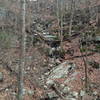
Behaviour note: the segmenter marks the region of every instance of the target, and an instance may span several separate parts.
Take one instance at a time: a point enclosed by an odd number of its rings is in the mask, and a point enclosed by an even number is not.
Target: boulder
[[[63,63],[54,68],[50,71],[50,74],[47,79],[47,84],[48,82],[48,81],[62,78],[66,77],[69,72],[70,71],[76,68],[76,65],[72,63],[66,62]]]

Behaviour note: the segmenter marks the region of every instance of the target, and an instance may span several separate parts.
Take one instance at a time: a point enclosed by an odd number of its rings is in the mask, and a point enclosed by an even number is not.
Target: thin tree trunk
[[[75,1],[73,0],[71,0],[71,14],[69,27],[69,33],[70,37],[72,33],[72,25],[74,13],[74,9]]]
[[[96,11],[96,21],[98,27],[99,22],[99,18],[98,7],[98,1],[96,1],[96,6],[97,4]]]
[[[18,85],[18,100],[23,100],[23,92],[24,82],[23,81],[24,77],[24,73],[25,61],[26,45],[26,37],[25,26],[25,22],[26,8],[25,10],[26,6],[26,0],[21,0],[21,6],[22,10],[21,8],[22,12],[22,32],[21,37],[22,35],[21,46],[21,56],[20,54],[21,58],[20,61],[19,72]]]
[[[87,52],[87,37],[86,40],[86,55],[84,59],[83,53],[82,51],[81,54],[83,57],[82,57],[84,64],[84,66],[85,70],[84,68],[85,78],[85,90],[87,93],[88,89],[88,66],[87,61],[88,63]],[[81,48],[83,51],[83,47],[81,42]]]
[[[57,14],[58,26],[58,35],[60,38],[59,26],[60,21],[59,18],[59,0],[57,0]]]
[[[85,0],[86,10],[85,12],[86,16],[86,20],[88,17],[88,23],[89,23],[91,19],[90,10],[90,4],[89,0]]]
[[[61,26],[60,24],[61,28],[60,37],[61,44],[60,45],[62,50],[63,46],[63,43],[62,45],[63,39],[63,0],[61,3]]]
[[[61,43],[60,42],[61,49],[62,47],[63,35],[63,1],[61,1],[57,0],[57,18],[59,27],[58,30],[58,35],[60,39]],[[60,15],[60,10],[61,12],[61,18]],[[61,6],[61,8],[58,7]],[[60,3],[60,4],[59,5],[59,3]],[[60,30],[60,31],[59,32],[59,30]]]

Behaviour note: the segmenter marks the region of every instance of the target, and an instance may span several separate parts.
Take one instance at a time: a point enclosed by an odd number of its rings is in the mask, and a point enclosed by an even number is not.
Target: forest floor
[[[48,67],[52,66],[51,62],[48,62],[48,57],[39,51],[39,48],[35,47],[30,47],[30,48],[27,52],[27,59],[28,59],[26,63],[27,67],[25,69],[24,88],[25,96],[24,100],[40,100],[40,98],[44,98],[45,97],[47,92],[49,93],[49,88],[47,87],[46,86],[44,82],[42,84],[42,81],[46,81],[45,73],[49,72],[52,68],[53,67],[49,68]],[[67,62],[74,63],[77,67],[73,70],[68,72],[67,77],[58,79],[54,81],[57,81],[57,84],[62,84],[65,86],[70,87],[70,91],[74,91],[78,93],[82,90],[85,91],[85,65],[83,59],[84,58],[85,60],[98,62],[100,65],[100,53],[87,52],[87,53],[92,55],[87,56],[87,59],[84,55],[82,58],[82,53],[80,52],[79,43],[79,37],[76,37],[69,42],[67,41],[63,42],[63,47],[65,51],[70,50],[74,51],[74,53],[72,54],[66,53],[64,59],[61,60],[60,64],[64,63],[62,62]],[[4,73],[3,74],[3,80],[4,81],[0,82],[0,100],[16,100],[17,86],[18,66],[16,66],[16,62],[14,62],[14,59],[18,59],[20,52],[20,48],[16,48],[18,49],[11,49],[7,51],[3,54],[5,55],[3,58],[4,62],[6,61],[7,63],[4,64],[0,63],[0,72]],[[88,90],[89,92],[85,95],[84,95],[82,100],[97,100],[95,98],[98,96],[100,96],[100,68],[98,69],[94,68],[88,64],[87,66],[88,70],[87,69],[88,77]],[[77,73],[74,77],[75,79],[70,81],[70,82],[65,83],[66,80],[71,79],[72,76],[73,78],[73,73]],[[93,47],[92,45],[88,47],[93,49]],[[82,99],[77,98],[74,100],[80,100]],[[44,80],[40,78],[44,76]],[[11,64],[9,63],[8,62],[10,62],[11,59]],[[15,72],[12,71],[16,70],[15,71]],[[100,98],[98,99],[99,100],[100,100]],[[84,52],[83,54],[85,54]],[[46,87],[46,89],[44,88]],[[94,92],[94,96],[93,94]],[[42,99],[44,100],[46,99]],[[49,100],[48,98],[47,100]],[[68,100],[67,98],[66,100]],[[69,100],[71,100],[70,98]]]

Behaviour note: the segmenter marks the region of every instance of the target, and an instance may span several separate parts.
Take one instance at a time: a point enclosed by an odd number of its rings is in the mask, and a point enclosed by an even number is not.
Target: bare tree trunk
[[[88,18],[88,23],[89,23],[91,19],[90,8],[91,10],[90,5],[91,4],[89,0],[85,0],[86,10],[85,9],[86,19]]]
[[[71,37],[72,29],[72,24],[73,20],[74,12],[75,1],[73,0],[71,0],[71,14],[70,21],[69,30],[69,34]]]
[[[60,42],[61,49],[62,47],[63,35],[63,1],[61,1],[57,0],[57,16],[59,28],[58,29],[58,35],[60,39],[60,40],[61,44]],[[62,8],[59,7],[60,5],[61,7]],[[61,12],[61,16],[60,14]],[[60,31],[59,32],[59,30],[60,30]]]
[[[26,8],[25,10],[26,6],[26,0],[21,0],[21,4],[22,10],[21,8],[22,12],[22,32],[21,37],[22,35],[21,46],[21,56],[20,54],[21,58],[20,61],[19,72],[18,85],[18,100],[23,100],[23,89],[24,85],[23,87],[24,83],[23,81],[24,77],[24,73],[25,61],[26,45],[26,37],[25,26],[25,22]]]
[[[57,14],[58,26],[58,35],[60,38],[59,26],[60,21],[59,18],[59,0],[57,0]]]
[[[61,25],[60,29],[61,27],[60,38],[61,44],[60,45],[62,50],[63,46],[63,43],[62,45],[63,39],[63,0],[61,3],[61,23],[60,27]]]
[[[84,67],[85,79],[85,91],[87,92],[89,88],[88,79],[88,64],[87,51],[87,37],[86,39],[86,49],[85,47],[86,51],[85,50],[86,54],[85,57],[86,58],[82,57],[82,59],[84,63]],[[81,42],[81,48],[83,51],[83,47]],[[83,53],[82,51],[81,54],[83,57]],[[82,35],[83,36],[86,34]]]
[[[96,2],[97,7],[96,8],[96,21],[98,27],[99,24],[99,18],[98,7],[98,0]]]

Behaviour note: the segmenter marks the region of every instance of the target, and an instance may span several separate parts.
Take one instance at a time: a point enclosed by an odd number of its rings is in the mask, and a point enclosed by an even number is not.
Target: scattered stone
[[[49,64],[48,66],[53,67],[54,65],[53,64]],[[51,61],[52,63],[54,60],[54,58],[52,62],[52,58]]]
[[[45,84],[44,87],[46,90],[48,88]]]
[[[26,89],[23,89],[23,95],[25,95],[27,91]]]
[[[95,96],[98,94],[97,91],[94,91],[93,94]]]
[[[73,97],[78,98],[78,93],[75,91],[72,92]]]
[[[85,95],[85,91],[81,90],[80,93],[80,95],[81,97]]]
[[[62,62],[58,59],[57,58],[55,62],[58,64],[60,64]]]
[[[47,72],[43,74],[47,76],[48,74],[49,76],[49,72]]]
[[[47,94],[50,99],[54,98],[58,98],[58,95],[53,91],[51,92],[50,92]]]
[[[54,84],[54,81],[52,80],[48,80],[46,84],[50,86]]]
[[[29,90],[26,92],[30,95],[34,95],[34,91],[33,90]]]
[[[34,95],[34,91],[32,90],[28,90],[24,88],[23,91],[23,95],[27,94],[32,95]]]
[[[60,85],[62,89],[63,88],[66,86],[63,84]]]
[[[70,89],[69,87],[65,87],[63,90],[63,93],[67,93],[71,90]]]
[[[7,87],[5,91],[8,92],[9,90]]]

